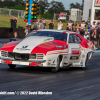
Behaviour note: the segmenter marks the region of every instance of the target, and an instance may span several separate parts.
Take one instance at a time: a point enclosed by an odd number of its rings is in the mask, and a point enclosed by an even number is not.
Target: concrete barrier
[[[14,33],[12,28],[2,27],[0,27],[0,38],[14,38]],[[24,30],[26,29],[23,28],[16,28],[17,34],[18,34],[18,38],[24,38],[25,36]]]

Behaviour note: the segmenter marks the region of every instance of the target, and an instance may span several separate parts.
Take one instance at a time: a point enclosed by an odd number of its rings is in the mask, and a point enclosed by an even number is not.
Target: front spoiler
[[[47,61],[45,60],[16,60],[12,58],[5,58],[1,57],[0,59],[0,63],[7,64],[12,64],[19,65],[23,65],[36,66],[43,66],[43,64]]]
[[[30,60],[32,59],[28,60],[16,60],[12,58],[8,58],[0,57],[0,59],[5,60],[17,61],[21,61],[30,62],[41,62],[42,63],[47,61],[45,60]]]

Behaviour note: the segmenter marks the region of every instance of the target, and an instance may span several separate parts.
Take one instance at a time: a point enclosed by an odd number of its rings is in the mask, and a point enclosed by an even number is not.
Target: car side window
[[[69,43],[75,43],[74,38],[72,34],[70,34],[69,37]]]
[[[77,35],[73,34],[70,34],[69,37],[69,43],[81,43],[82,42],[81,38]]]

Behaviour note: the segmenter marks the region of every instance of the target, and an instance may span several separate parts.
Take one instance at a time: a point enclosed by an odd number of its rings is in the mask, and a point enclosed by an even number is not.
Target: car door
[[[72,62],[79,62],[81,53],[81,49],[79,44],[82,42],[82,41],[78,35],[74,34],[69,34],[68,47],[69,45],[69,61]]]

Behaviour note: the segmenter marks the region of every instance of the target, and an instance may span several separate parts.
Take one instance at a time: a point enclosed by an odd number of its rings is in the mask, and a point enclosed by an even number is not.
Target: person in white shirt
[[[67,25],[66,30],[71,31],[75,30],[74,29],[74,24],[71,19]]]
[[[87,32],[85,32],[84,37],[85,39],[89,40],[89,34],[88,36]]]
[[[95,21],[94,21],[90,28],[91,28],[91,32],[93,32],[96,26]]]
[[[84,35],[86,26],[85,21],[86,20],[83,20],[80,26],[80,33],[83,37]]]
[[[62,25],[61,19],[58,24],[58,28],[56,29],[61,30],[62,30],[63,23]]]

